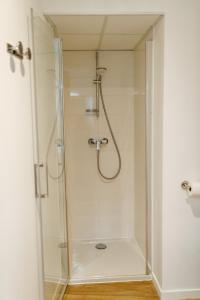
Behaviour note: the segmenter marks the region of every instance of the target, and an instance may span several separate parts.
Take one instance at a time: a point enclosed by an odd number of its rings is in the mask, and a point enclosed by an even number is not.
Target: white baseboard
[[[163,296],[160,298],[163,300],[185,300],[189,298],[192,299],[200,299],[200,289],[189,289],[187,290],[172,290],[164,291]]]
[[[159,282],[156,277],[154,273],[152,273],[153,282],[156,289],[161,300],[185,300],[189,298],[192,299],[199,299],[200,297],[200,289],[182,289],[166,290],[162,289]]]

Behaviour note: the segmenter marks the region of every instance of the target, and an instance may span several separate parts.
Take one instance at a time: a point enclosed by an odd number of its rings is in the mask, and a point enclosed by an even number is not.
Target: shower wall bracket
[[[19,41],[16,46],[14,46],[9,43],[7,43],[7,52],[12,55],[16,57],[21,60],[24,60],[22,59],[27,58],[29,60],[31,60],[32,56],[31,49],[28,47],[25,51],[24,53],[23,46],[23,45],[21,41]]]

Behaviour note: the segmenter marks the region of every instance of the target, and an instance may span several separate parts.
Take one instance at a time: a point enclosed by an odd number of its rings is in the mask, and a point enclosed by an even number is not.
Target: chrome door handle
[[[38,164],[34,164],[34,182],[35,192],[35,196],[37,199],[39,194],[38,189],[38,178],[37,174],[38,176],[37,171]]]
[[[42,163],[40,164],[34,164],[34,172],[35,188],[35,197],[40,198],[48,198],[49,194],[49,190],[48,175],[48,166]],[[45,172],[46,188],[46,193],[41,193],[40,189],[41,189],[41,184],[39,189],[39,182],[41,183],[41,173],[39,175],[40,175],[38,179],[38,171],[39,173],[42,167],[43,169],[45,166]]]

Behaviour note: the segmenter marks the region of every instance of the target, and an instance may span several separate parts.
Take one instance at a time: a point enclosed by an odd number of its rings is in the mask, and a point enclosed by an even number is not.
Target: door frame
[[[152,209],[153,205],[152,196],[152,171],[153,167],[152,162],[153,162],[152,157],[152,151],[153,153],[152,144],[153,146],[152,139],[152,135],[153,121],[152,117],[153,109],[153,99],[154,83],[153,79],[154,79],[153,73],[154,61],[154,33],[152,30],[151,38],[147,38],[145,42],[145,57],[146,61],[145,65],[146,71],[145,69],[146,83],[146,94],[145,105],[146,115],[145,119],[146,125],[145,131],[146,155],[145,154],[146,160],[146,203],[147,207],[146,211],[147,215],[146,228],[147,236],[146,249],[147,253],[146,270],[147,274],[151,274],[152,270],[152,249],[153,239],[152,232],[153,234],[152,225],[153,225],[152,220],[153,211]]]

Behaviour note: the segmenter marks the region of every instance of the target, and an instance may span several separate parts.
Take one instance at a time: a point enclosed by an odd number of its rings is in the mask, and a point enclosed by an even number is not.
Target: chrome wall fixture
[[[182,189],[186,191],[191,191],[191,183],[190,185],[189,181],[186,181],[186,180],[182,182],[181,185]]]
[[[96,145],[96,149],[99,150],[100,150],[100,146],[103,145],[108,144],[108,139],[106,138],[89,138],[88,140],[88,144],[91,145]]]
[[[101,102],[102,107],[103,111],[110,134],[115,148],[117,153],[118,159],[118,166],[117,170],[113,176],[109,177],[106,176],[102,173],[100,163],[100,150],[102,145],[104,145],[108,144],[108,139],[106,138],[90,138],[88,141],[89,145],[96,145],[97,163],[97,165],[98,171],[101,177],[106,180],[112,180],[116,178],[119,174],[121,170],[121,156],[118,145],[113,132],[109,118],[106,107],[103,94],[102,87],[102,77],[107,69],[106,67],[99,67],[99,60],[98,51],[96,51],[96,78],[93,82],[96,86],[96,105],[95,109],[90,109],[85,111],[88,112],[92,112],[96,114],[97,118],[99,117],[99,105],[101,100]]]
[[[91,109],[86,109],[87,114],[88,113],[92,113],[96,114],[97,118],[99,117],[99,102],[100,92],[100,88],[101,80],[102,76],[107,69],[108,68],[103,67],[99,67],[99,58],[98,51],[96,51],[96,79],[92,81],[96,86],[96,107]]]
[[[31,60],[32,56],[31,51],[32,50],[28,47],[25,51],[24,53],[23,45],[21,41],[19,41],[16,46],[10,45],[12,44],[7,43],[7,52],[12,55],[20,59],[20,60],[24,60],[22,59],[27,58],[29,60]]]

